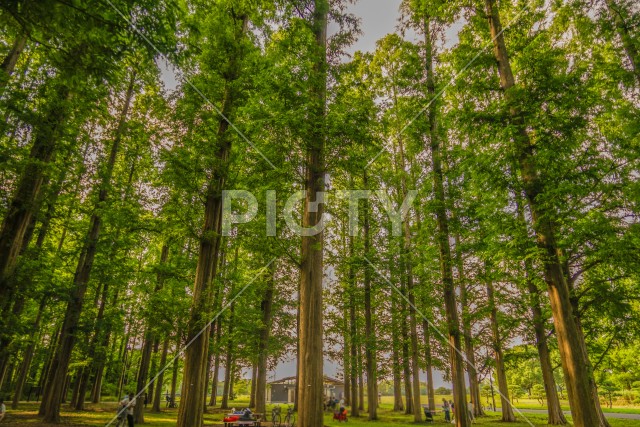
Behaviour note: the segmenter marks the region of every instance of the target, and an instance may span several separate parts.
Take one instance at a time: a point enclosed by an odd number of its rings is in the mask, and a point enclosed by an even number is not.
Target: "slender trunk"
[[[71,400],[69,405],[73,407],[76,406],[79,399],[80,385],[81,385],[83,376],[85,375],[86,367],[81,369],[75,374],[75,381],[73,382],[74,386],[73,387]]]
[[[229,409],[229,400],[232,389],[233,353],[234,345],[232,339],[234,319],[234,314],[235,304],[231,303],[229,310],[229,322],[226,343],[225,370],[223,390],[221,409]]]
[[[631,65],[633,73],[634,73],[640,85],[640,54],[636,43],[633,38],[633,32],[635,31],[630,21],[629,11],[625,9],[622,5],[618,4],[613,0],[605,0],[606,6],[615,28],[622,43],[623,48]]]
[[[0,67],[3,73],[2,77],[0,77],[0,91],[4,89],[14,71],[19,58],[26,45],[27,39],[27,33],[24,31],[19,33],[11,49],[5,57]]]
[[[455,234],[456,260],[459,278],[460,301],[462,309],[462,323],[465,346],[465,353],[467,364],[467,372],[469,380],[469,389],[470,399],[474,406],[474,415],[479,416],[484,415],[480,398],[480,389],[477,370],[476,371],[475,351],[471,328],[471,323],[469,309],[469,303],[464,264],[460,247],[461,243],[459,234]]]
[[[158,369],[157,364],[157,354],[159,350],[159,346],[160,342],[156,337],[155,340],[151,360],[151,365],[149,375],[148,377],[149,381],[148,393],[146,395],[146,399],[147,404],[153,402],[155,397],[154,392],[156,384],[153,380],[157,374]]]
[[[180,366],[179,358],[174,360],[172,368],[172,373],[170,393],[170,398],[171,402],[176,402],[177,386],[177,382],[179,370],[179,364]],[[176,352],[180,351],[181,342],[182,338],[182,332],[178,331],[176,335]]]
[[[425,357],[426,369],[427,383],[428,405],[429,410],[432,411],[436,410],[435,397],[435,392],[433,382],[433,365],[432,358],[431,341],[430,326],[427,320],[424,318],[422,323],[425,345]]]
[[[354,263],[354,247],[353,236],[349,236],[348,240],[349,252],[348,289],[349,312],[350,358],[350,387],[351,395],[349,400],[351,407],[351,416],[356,417],[360,417],[359,410],[358,373],[357,353],[359,341],[357,327],[356,304],[356,290],[357,286]]]
[[[13,300],[14,284],[11,279],[16,263],[18,255],[22,250],[25,235],[40,204],[36,202],[40,200],[48,167],[53,158],[61,127],[66,118],[68,111],[68,101],[70,94],[70,89],[64,85],[58,85],[54,90],[54,95],[47,107],[48,109],[35,132],[34,140],[29,156],[28,161],[18,181],[13,195],[5,214],[0,232],[0,303],[2,308]],[[6,325],[0,322],[0,330],[8,330]],[[4,343],[1,347],[7,347]]]
[[[154,327],[149,319],[147,325],[144,335],[144,343],[141,352],[141,356],[137,379],[136,395],[142,392],[141,397],[145,396],[145,394],[149,378],[149,368],[152,355],[152,350],[156,339],[152,331]],[[164,269],[168,260],[169,248],[165,242],[162,247],[159,261],[159,265],[154,292],[156,294],[163,288],[165,278]],[[144,404],[136,404],[134,408],[134,416],[135,422],[140,424],[144,423]],[[147,394],[147,402],[149,397]]]
[[[371,269],[369,265],[365,265],[364,270],[364,305],[365,327],[365,335],[364,339],[367,382],[367,400],[368,418],[370,421],[377,420],[377,407],[378,403],[376,390],[377,386],[376,340],[375,329],[372,311],[373,311],[372,304]],[[363,231],[364,239],[364,255],[366,259],[371,259],[370,248],[371,244],[370,239],[370,226],[369,217],[370,213],[368,201],[365,198]],[[368,189],[368,180],[366,170],[363,173],[363,184],[365,189]]]
[[[221,336],[222,330],[222,323],[218,320],[216,323],[216,342],[217,346],[214,359],[214,366],[212,382],[212,387],[211,398],[208,406],[215,406],[217,403],[217,394],[219,379],[220,355]]]
[[[402,361],[403,377],[405,396],[405,414],[413,414],[413,404],[412,385],[409,350],[409,339],[406,315],[406,304],[403,299],[400,304],[403,317],[401,320],[401,338],[402,342],[401,346],[402,354]],[[401,291],[406,296],[406,290],[403,284]]]
[[[266,402],[267,364],[269,353],[268,345],[272,323],[272,313],[275,285],[275,266],[273,263],[267,281],[267,286],[261,303],[262,319],[258,349],[257,377],[256,388],[256,412],[266,414]]]
[[[398,339],[392,339],[392,363],[393,379],[394,401],[394,411],[404,411],[404,405],[402,397],[401,384],[401,371],[399,349],[400,344]],[[392,327],[394,331],[398,331],[398,320],[397,318],[398,314],[396,296],[394,292],[391,297],[392,305]]]
[[[256,406],[256,398],[257,376],[257,367],[258,369],[257,363],[253,365],[252,370],[251,389],[250,394],[251,392],[249,407],[251,408],[255,408]]]
[[[166,337],[163,343],[160,363],[160,367],[161,371],[158,376],[155,383],[155,389],[152,408],[152,412],[156,413],[161,412],[161,400],[163,387],[164,373],[162,370],[166,365],[167,358],[169,346],[169,337]]]
[[[546,397],[548,416],[548,424],[553,425],[566,425],[567,421],[562,410],[559,399],[551,361],[550,352],[548,347],[545,322],[540,306],[539,295],[539,291],[531,279],[527,276],[527,282],[529,293],[532,299],[531,305],[531,309],[533,320],[533,324],[536,340],[536,345],[539,357]],[[524,271],[532,271],[531,266],[527,266]],[[526,259],[525,263],[529,264],[530,260]]]
[[[177,422],[177,427],[200,427],[203,423],[204,406],[203,397],[206,387],[204,371],[209,347],[209,333],[200,333],[208,320],[206,316],[212,305],[213,296],[211,283],[216,274],[221,243],[222,217],[222,193],[227,178],[231,141],[227,133],[229,123],[226,118],[231,116],[236,102],[237,92],[235,81],[240,77],[243,54],[243,42],[246,38],[248,26],[248,15],[234,16],[234,40],[229,49],[234,51],[230,53],[228,61],[229,70],[226,76],[223,103],[217,132],[218,144],[216,158],[218,166],[213,172],[212,177],[207,186],[204,223],[200,243],[195,282],[193,292],[193,299],[187,335],[188,342],[192,342],[185,352],[183,392]]]
[[[542,312],[540,298],[540,293],[536,285],[532,279],[533,271],[533,266],[530,258],[525,258],[523,263],[528,292],[531,298],[530,305],[532,316],[533,327],[536,339],[536,347],[538,352],[544,385],[547,404],[548,418],[548,424],[553,425],[566,425],[567,421],[562,410],[559,399],[551,361],[550,352],[548,346],[546,329],[545,325],[546,321]],[[526,232],[526,225],[524,213],[524,208],[520,194],[516,191],[514,191],[517,210],[518,220],[522,228]]]
[[[515,422],[515,416],[510,402],[508,398],[509,394],[503,355],[502,346],[498,322],[498,311],[495,301],[493,279],[489,277],[486,284],[487,288],[488,303],[490,311],[490,319],[492,334],[492,345],[494,353],[495,363],[495,369],[498,381],[498,387],[500,392],[502,417],[502,422]],[[486,272],[489,276],[489,271]]]
[[[45,422],[60,423],[60,404],[61,388],[68,371],[69,364],[77,333],[79,320],[83,305],[84,297],[92,269],[102,222],[101,210],[105,205],[121,140],[125,131],[125,126],[128,113],[133,96],[136,72],[134,71],[131,76],[125,100],[107,162],[102,173],[102,177],[99,187],[98,200],[91,218],[88,232],[77,265],[70,298],[63,321],[60,343],[57,350],[54,367],[50,372],[48,381],[51,385],[46,396],[43,396],[42,407],[44,411],[44,418]]]
[[[323,285],[323,231],[313,235],[302,236],[300,288],[299,296],[300,318],[298,384],[305,384],[298,388],[299,427],[323,427],[323,304],[322,299]],[[327,44],[327,23],[330,3],[326,0],[314,0],[313,27],[317,48],[315,54],[314,75],[310,86],[312,103],[309,110],[314,124],[306,146],[305,189],[306,193],[302,218],[302,226],[308,229],[317,225],[322,219],[324,208],[322,204],[317,204],[317,209],[313,210],[312,205],[319,196],[318,192],[324,192],[325,165],[324,158],[326,99],[327,65],[326,54]]]
[[[344,323],[342,328],[343,334],[343,361],[344,393],[344,402],[346,406],[351,406],[351,373],[350,336],[349,319],[347,307],[345,305],[343,315],[343,319]]]
[[[17,409],[19,401],[22,396],[23,388],[30,371],[37,340],[34,337],[25,350],[18,377],[14,389],[14,395],[12,403],[12,409]],[[47,301],[47,297],[42,297],[40,303],[36,317],[32,327],[32,331],[37,332],[39,328]]]
[[[362,350],[361,346],[358,346],[358,353],[357,357],[358,363],[358,384],[359,396],[358,407],[359,411],[364,411],[364,379],[362,354]]]
[[[569,287],[563,273],[555,231],[553,212],[540,203],[539,196],[544,193],[543,182],[535,162],[535,151],[519,109],[512,99],[509,89],[516,85],[505,44],[498,10],[494,0],[485,0],[491,36],[494,44],[494,54],[497,61],[501,86],[505,93],[505,99],[511,104],[510,111],[513,126],[516,130],[514,141],[525,193],[531,212],[533,227],[536,233],[538,245],[544,254],[543,262],[545,280],[547,284],[561,359],[574,423],[576,427],[594,427],[608,425],[600,418],[593,393],[593,373],[590,365],[581,348],[580,332],[576,325],[571,304]]]
[[[437,237],[440,259],[440,268],[442,279],[445,308],[447,324],[449,350],[454,402],[455,421],[457,427],[467,427],[469,423],[466,399],[466,387],[464,379],[464,370],[458,313],[453,275],[453,265],[450,244],[449,221],[446,210],[447,203],[444,191],[444,175],[442,170],[440,137],[437,127],[437,102],[433,102],[427,110],[427,117],[429,125],[428,135],[431,154],[433,182],[437,227]],[[435,79],[433,65],[434,50],[432,40],[433,36],[430,27],[430,17],[426,17],[424,24],[426,51],[427,95],[432,100],[435,95]]]
[[[143,404],[145,396],[145,389],[147,384],[149,368],[151,358],[153,342],[154,339],[148,328],[144,335],[144,339],[137,377],[137,384],[135,394],[141,393],[134,408],[134,415],[135,423],[140,424],[144,424],[144,406]]]

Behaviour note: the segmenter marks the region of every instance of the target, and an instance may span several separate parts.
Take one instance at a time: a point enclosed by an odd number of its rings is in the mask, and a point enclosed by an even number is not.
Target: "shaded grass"
[[[73,411],[65,404],[62,409],[62,426],[84,426],[91,427],[105,426],[115,415],[117,406],[115,402],[107,402],[95,405],[88,403],[86,411]],[[346,425],[333,420],[330,412],[325,413],[324,424],[331,427],[341,426],[346,427],[387,427],[416,426],[411,415],[391,411],[391,405],[383,402],[378,412],[380,420],[374,421],[368,421],[365,413],[359,418],[350,417]],[[9,410],[7,416],[1,424],[16,427],[53,427],[53,424],[42,423],[40,417],[37,416],[38,404],[33,402],[29,403],[23,402],[17,410]],[[162,413],[145,412],[145,426],[154,427],[167,427],[176,425],[178,409],[163,409]],[[520,415],[516,423],[501,423],[499,414],[491,413],[478,419],[475,425],[490,427],[522,427],[531,425]],[[227,410],[213,408],[205,416],[205,426],[218,426],[222,424],[222,419]],[[608,419],[613,427],[640,427],[640,420],[618,419]],[[535,427],[546,426],[546,416],[542,414],[524,414]],[[423,422],[419,425],[452,426],[444,422],[443,415],[439,414],[435,419],[434,423],[427,424]],[[249,401],[237,400],[231,403],[237,408],[246,407]],[[286,410],[286,405],[282,405],[283,414]],[[272,406],[268,406],[268,414]]]

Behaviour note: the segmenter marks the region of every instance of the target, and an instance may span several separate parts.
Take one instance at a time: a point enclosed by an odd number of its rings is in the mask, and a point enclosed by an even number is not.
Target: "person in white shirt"
[[[4,418],[6,413],[6,407],[2,398],[0,398],[0,420],[1,422]]]
[[[126,410],[128,425],[130,427],[134,427],[134,409],[136,404],[136,400],[134,397],[133,393],[128,393],[130,394],[120,402],[121,406],[125,406],[127,408]]]

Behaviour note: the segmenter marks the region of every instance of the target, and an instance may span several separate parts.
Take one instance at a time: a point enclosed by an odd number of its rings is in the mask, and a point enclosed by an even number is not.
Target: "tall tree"
[[[323,427],[323,309],[322,288],[323,274],[323,231],[314,235],[302,237],[300,288],[299,296],[300,300],[298,390],[299,427]],[[305,148],[305,176],[303,189],[306,191],[301,225],[305,228],[314,227],[321,221],[324,209],[320,203],[313,210],[313,205],[325,188],[325,161],[324,156],[327,71],[327,23],[330,3],[326,0],[314,0],[312,27],[316,45],[313,57],[314,66],[309,89],[311,94],[310,117],[313,127]]]

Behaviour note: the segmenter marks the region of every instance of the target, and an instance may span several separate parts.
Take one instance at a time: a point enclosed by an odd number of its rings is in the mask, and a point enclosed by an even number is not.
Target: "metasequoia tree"
[[[213,301],[212,278],[215,277],[220,247],[222,224],[222,194],[228,174],[231,145],[231,138],[228,132],[230,123],[227,117],[231,117],[239,96],[236,80],[240,79],[242,62],[247,49],[247,30],[249,19],[249,10],[226,10],[216,9],[225,18],[217,25],[230,25],[232,30],[226,33],[227,38],[217,42],[226,49],[227,55],[223,60],[227,63],[220,72],[224,81],[224,90],[218,123],[213,169],[206,187],[204,221],[201,234],[197,269],[193,291],[193,301],[187,334],[187,342],[191,342],[185,353],[185,364],[183,374],[185,384],[183,388],[177,426],[181,427],[191,427],[203,425],[205,385],[209,343],[209,330],[202,331],[209,321],[208,316]]]
[[[553,212],[540,203],[540,197],[546,190],[541,177],[544,172],[536,168],[536,155],[531,137],[528,132],[513,94],[516,83],[505,42],[500,16],[495,0],[485,0],[485,7],[494,48],[494,55],[497,62],[501,86],[508,104],[512,123],[515,127],[513,142],[524,191],[531,214],[531,219],[541,253],[545,280],[547,284],[559,347],[574,424],[578,427],[606,426],[606,422],[600,417],[597,409],[593,390],[594,382],[590,364],[583,351],[584,338],[575,323],[569,288],[560,258]]]
[[[107,201],[116,160],[122,139],[125,133],[127,117],[134,93],[136,72],[131,70],[129,83],[113,140],[109,150],[109,154],[101,172],[101,177],[97,189],[97,199],[83,246],[78,260],[69,302],[64,316],[60,338],[52,365],[45,385],[40,412],[47,422],[60,422],[60,404],[64,395],[63,390],[71,356],[76,340],[76,333],[93,264],[97,249],[97,245],[101,230],[102,222],[102,209]]]
[[[298,422],[301,427],[323,427],[323,314],[322,291],[323,269],[323,231],[310,235],[302,236],[299,303],[300,307],[298,369]],[[306,143],[305,152],[305,174],[304,185],[305,195],[302,219],[302,227],[308,229],[315,226],[321,221],[324,209],[318,198],[325,188],[325,161],[324,157],[325,137],[325,127],[327,63],[326,55],[327,45],[327,23],[330,3],[326,0],[315,0],[312,21],[312,29],[315,41],[313,74],[310,79],[310,117],[313,127]]]

